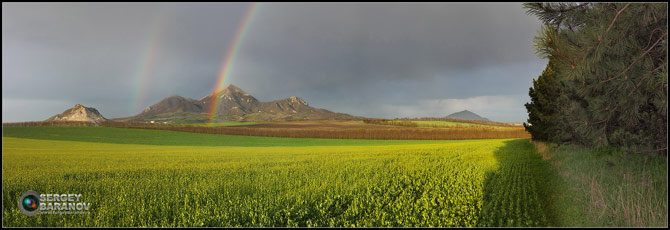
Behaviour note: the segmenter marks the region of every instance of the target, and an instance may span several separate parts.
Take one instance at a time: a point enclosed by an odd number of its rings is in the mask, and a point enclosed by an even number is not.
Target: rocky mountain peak
[[[306,102],[300,98],[295,96],[291,96],[290,95],[289,100],[291,103],[295,103],[307,106],[308,105],[307,102]]]
[[[82,104],[76,104],[73,108],[65,110],[63,113],[53,116],[46,121],[87,121],[97,123],[106,120],[98,111],[97,109],[90,107],[83,106]]]
[[[230,84],[223,88],[222,88],[220,92],[227,94],[237,94],[247,96],[249,96],[250,95],[241,89],[231,84]]]
[[[232,84],[229,84],[227,85],[222,89],[235,90],[241,91],[242,90],[238,87]]]

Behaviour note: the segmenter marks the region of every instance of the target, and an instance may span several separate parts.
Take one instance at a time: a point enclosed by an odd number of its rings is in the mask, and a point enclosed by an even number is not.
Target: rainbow
[[[152,29],[149,34],[149,37],[140,56],[139,64],[137,69],[134,74],[135,84],[133,84],[135,87],[133,98],[134,98],[132,108],[135,111],[142,111],[142,107],[144,103],[146,88],[150,79],[153,64],[157,56],[160,39],[166,24],[164,18],[166,14],[164,10],[159,12],[157,17],[155,17],[151,27]]]
[[[214,97],[213,102],[209,106],[209,116],[208,118],[210,124],[213,120],[218,107],[219,101],[216,97],[216,93],[225,86],[225,81],[230,72],[231,67],[237,55],[241,40],[243,40],[245,33],[256,10],[259,4],[257,3],[252,3],[248,9],[246,13],[244,18],[236,31],[235,36],[232,42],[229,46],[223,63],[218,75],[216,84],[214,86],[213,93]]]

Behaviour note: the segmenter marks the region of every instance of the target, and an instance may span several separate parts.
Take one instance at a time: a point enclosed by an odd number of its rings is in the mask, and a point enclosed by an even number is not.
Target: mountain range
[[[311,107],[302,99],[294,96],[284,99],[267,102],[262,102],[234,85],[231,84],[198,100],[187,98],[177,95],[173,95],[166,98],[153,105],[149,106],[141,113],[131,117],[113,119],[119,121],[135,121],[181,123],[196,123],[209,121],[209,116],[212,109],[213,103],[217,103],[211,122],[236,121],[264,121],[287,120],[357,120],[363,118],[341,113],[337,113],[324,109]]]
[[[324,109],[311,107],[308,103],[299,97],[293,96],[283,99],[266,102],[262,102],[234,85],[230,85],[197,100],[176,95],[172,95],[148,107],[139,114],[130,117],[110,119],[117,121],[133,121],[159,123],[193,123],[239,121],[270,121],[293,120],[361,120],[365,118],[347,114],[334,112]],[[72,108],[49,118],[47,121],[90,121],[98,123],[109,119],[102,116],[96,109],[77,104]],[[474,120],[491,121],[467,110],[447,115],[446,118],[466,120]],[[215,110],[212,117],[212,110]]]

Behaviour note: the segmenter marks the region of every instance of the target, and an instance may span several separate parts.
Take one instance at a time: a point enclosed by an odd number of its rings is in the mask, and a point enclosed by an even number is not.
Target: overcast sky
[[[466,109],[495,121],[522,122],[528,118],[523,104],[529,101],[528,90],[548,62],[534,55],[532,40],[541,24],[537,18],[526,15],[520,3],[260,3],[251,17],[245,34],[240,41],[238,53],[226,82],[234,84],[263,102],[297,95],[315,107],[366,117],[440,117]],[[44,120],[79,103],[97,109],[107,118],[125,117],[137,114],[144,108],[172,94],[198,99],[211,93],[226,53],[251,4],[244,3],[2,3],[2,122]]]

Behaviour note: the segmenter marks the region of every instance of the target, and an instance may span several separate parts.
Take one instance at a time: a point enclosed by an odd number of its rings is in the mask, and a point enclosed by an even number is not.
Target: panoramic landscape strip
[[[3,3],[2,227],[502,227],[668,227],[667,36],[667,3],[374,3]]]

